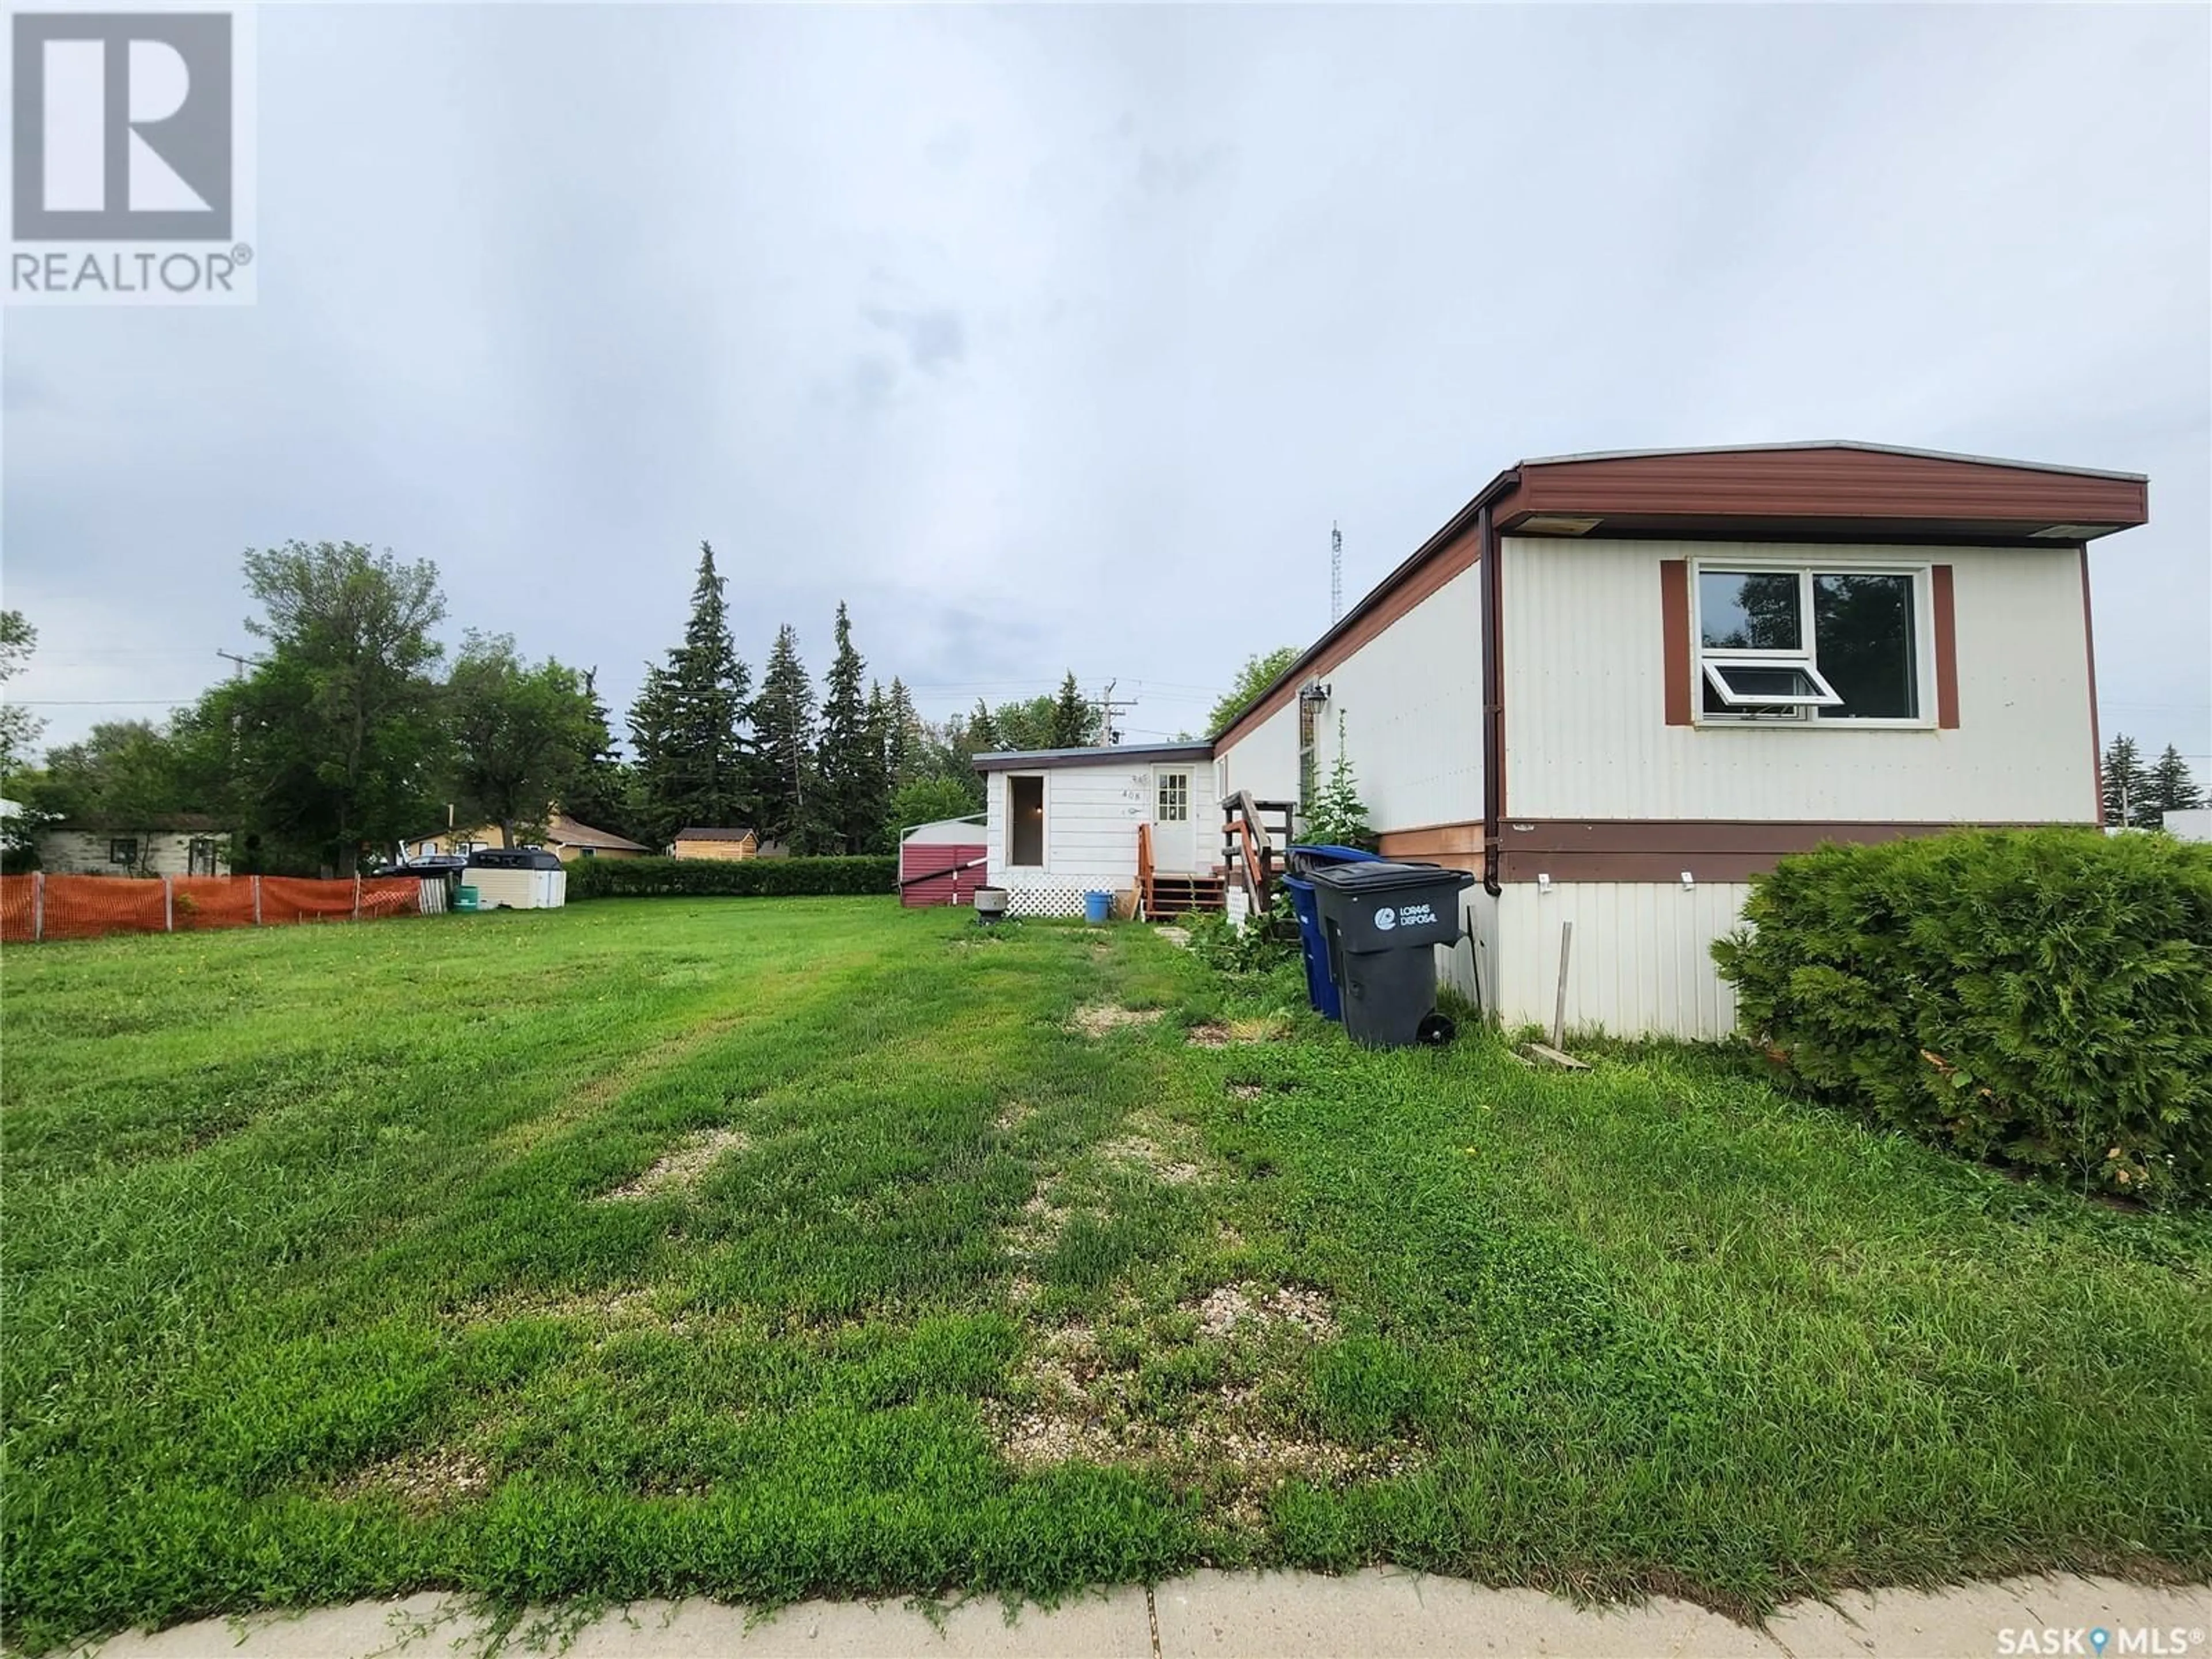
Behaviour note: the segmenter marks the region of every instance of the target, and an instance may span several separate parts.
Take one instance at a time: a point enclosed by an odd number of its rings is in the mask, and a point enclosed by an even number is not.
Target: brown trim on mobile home
[[[1328,672],[1478,561],[1481,549],[1480,532],[1456,535],[1463,512],[1367,597],[1294,663],[1270,689],[1240,714],[1213,741],[1213,752],[1219,754],[1294,699],[1299,687],[1311,678]],[[1447,545],[1437,546],[1448,535],[1453,537]]]
[[[1445,823],[1384,832],[1377,836],[1377,850],[1386,858],[1440,862],[1479,856],[1485,852],[1484,825],[1479,822]]]
[[[2086,539],[2148,521],[2147,483],[2142,477],[1838,442],[1572,457],[1522,463],[1519,483],[1496,504],[1500,529],[1509,534],[1534,514],[1599,520],[1583,534],[1661,533],[1741,537],[1763,534],[1762,526],[2003,541],[2048,540],[2056,527],[2077,526]]]
[[[1692,724],[1692,673],[1690,659],[1688,563],[1683,560],[1666,560],[1660,562],[1662,619],[1663,632],[1664,710],[1666,725],[1686,726]]]
[[[1955,730],[1960,725],[1959,683],[1956,641],[1954,566],[1938,563],[1930,568],[1932,619],[1938,727]]]
[[[1544,458],[1505,469],[1363,599],[1213,740],[1219,754],[1295,696],[1297,685],[1335,665],[1509,534],[1568,531],[1547,538],[1662,535],[1686,538],[2046,545],[2061,539],[2080,542],[2148,521],[2148,484],[2142,476],[1834,441],[1830,441]],[[1430,574],[1429,565],[1449,551],[1445,569]],[[1467,538],[1487,507],[1487,526]]]
[[[1812,850],[1825,842],[1874,843],[1942,833],[1960,828],[2017,828],[2028,826],[2006,823],[1964,824],[1931,822],[1650,819],[1643,820],[1537,820],[1505,824],[1503,879],[1528,883],[1544,874],[1555,882],[1674,883],[1686,872],[1696,880],[1735,882],[1771,869],[1780,856]]]

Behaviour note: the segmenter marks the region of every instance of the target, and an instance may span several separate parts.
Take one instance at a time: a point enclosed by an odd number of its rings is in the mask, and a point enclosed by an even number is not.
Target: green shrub
[[[602,897],[702,896],[809,896],[893,893],[896,890],[897,860],[894,855],[762,859],[736,860],[655,858],[585,860],[568,865],[568,897],[572,900]]]
[[[1286,892],[1278,885],[1267,914],[1250,918],[1241,929],[1231,923],[1225,914],[1199,911],[1180,920],[1188,934],[1193,952],[1217,971],[1235,974],[1264,974],[1297,957],[1299,947],[1297,924]]]
[[[2212,1200],[2212,850],[2159,837],[2057,830],[1962,832],[1877,846],[1830,847],[1789,859],[1753,884],[1743,927],[1713,946],[1722,975],[1737,987],[1741,1024],[1813,1090],[1963,1152],[2154,1202]]]

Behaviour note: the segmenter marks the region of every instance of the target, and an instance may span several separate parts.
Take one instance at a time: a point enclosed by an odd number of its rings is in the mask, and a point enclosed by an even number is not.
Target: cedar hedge
[[[2108,837],[2087,829],[1958,832],[1875,846],[1824,846],[1753,880],[1742,927],[1712,947],[1723,976],[1736,987],[1741,1025],[1814,1091],[1960,1152],[2151,1203],[2212,1203],[2212,850],[2148,834]]]
[[[660,857],[581,860],[568,865],[568,899],[625,896],[890,895],[896,890],[896,857],[872,855],[761,859],[727,860]]]

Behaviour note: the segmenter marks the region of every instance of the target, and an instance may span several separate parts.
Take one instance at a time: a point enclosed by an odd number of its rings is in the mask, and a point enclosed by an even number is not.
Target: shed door
[[[1198,869],[1194,774],[1189,766],[1156,768],[1153,775],[1152,832],[1155,866],[1170,872],[1189,872]]]
[[[1007,863],[1012,867],[1042,867],[1044,864],[1044,777],[1037,775],[1008,776],[1009,805]]]

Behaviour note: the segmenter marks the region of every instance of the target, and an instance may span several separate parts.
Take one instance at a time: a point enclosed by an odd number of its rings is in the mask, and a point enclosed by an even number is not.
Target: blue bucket
[[[1091,891],[1085,894],[1085,917],[1087,923],[1094,926],[1104,924],[1109,920],[1112,899],[1110,893],[1103,891]]]

